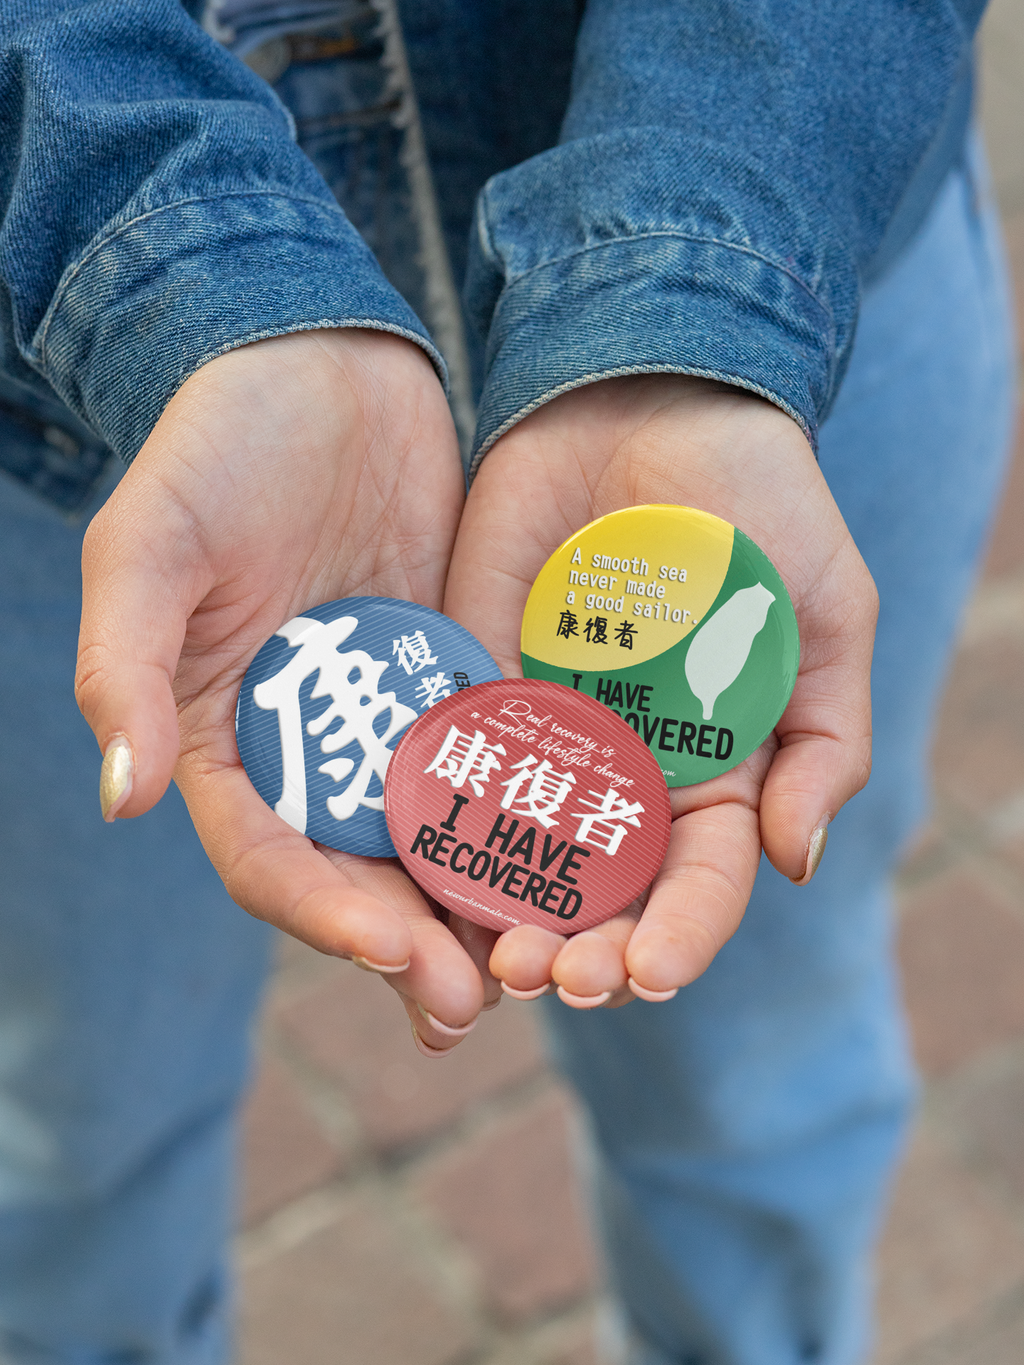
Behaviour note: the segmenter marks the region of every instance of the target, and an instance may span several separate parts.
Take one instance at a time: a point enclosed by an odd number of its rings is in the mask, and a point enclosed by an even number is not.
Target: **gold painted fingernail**
[[[649,1003],[665,1003],[674,998],[678,993],[678,988],[658,991],[641,986],[630,976],[627,982],[628,987],[636,997]]]
[[[385,964],[375,963],[364,957],[353,955],[350,959],[354,965],[363,971],[385,975],[399,973],[409,969],[411,958],[400,964]]]
[[[415,1045],[422,1055],[431,1059],[439,1059],[448,1055],[454,1050],[455,1044],[451,1047],[443,1049],[434,1048],[424,1042],[420,1036],[414,1025],[412,1025],[412,1032]]]
[[[531,1001],[548,994],[552,983],[548,982],[537,988],[525,990],[510,987],[506,982],[502,981],[501,988],[504,993],[520,1001]]]
[[[557,994],[564,1004],[577,1009],[592,1009],[600,1006],[610,999],[612,992],[608,990],[591,996],[583,996],[568,992],[565,988],[560,985],[557,988]]]
[[[468,1025],[457,1027],[448,1025],[442,1022],[421,1004],[417,1003],[417,1008],[425,1020],[440,1034],[456,1038],[464,1037],[476,1027],[479,1018],[474,1018]]]
[[[131,746],[126,737],[122,735],[111,740],[105,751],[101,769],[100,786],[101,809],[104,821],[110,823],[114,821],[118,811],[131,793],[134,770],[134,761]]]
[[[809,840],[804,873],[800,878],[791,879],[796,886],[804,886],[808,884],[815,874],[821,862],[828,840],[828,825],[830,817],[826,814],[819,821],[811,835]]]

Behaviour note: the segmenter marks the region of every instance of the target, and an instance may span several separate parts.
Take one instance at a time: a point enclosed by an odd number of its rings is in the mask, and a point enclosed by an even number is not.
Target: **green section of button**
[[[794,611],[784,584],[768,558],[750,539],[737,530],[727,573],[720,590],[699,628],[663,653],[638,664],[611,670],[586,670],[586,642],[580,641],[579,668],[557,667],[523,653],[524,676],[558,682],[597,699],[621,715],[651,748],[670,787],[694,785],[734,768],[758,748],[772,732],[786,706],[796,680],[799,658],[799,635]],[[717,614],[743,590],[760,586],[774,597],[744,659],[745,637],[737,650],[723,617],[713,638],[723,646],[710,651],[702,645],[703,702],[695,695],[687,676],[687,657]],[[739,671],[715,697],[710,697],[723,668],[727,677],[740,661]],[[730,611],[737,617],[739,605],[750,597],[738,599]],[[712,714],[704,718],[709,701]]]

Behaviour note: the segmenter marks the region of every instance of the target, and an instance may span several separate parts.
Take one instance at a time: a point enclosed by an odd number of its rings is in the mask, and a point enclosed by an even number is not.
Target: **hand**
[[[496,937],[489,969],[514,991],[540,993],[552,981],[566,1002],[584,1007],[623,1003],[634,994],[663,999],[701,974],[738,926],[749,899],[762,848],[776,868],[801,885],[811,878],[822,850],[828,821],[866,781],[870,768],[869,675],[877,601],[874,586],[799,427],[777,407],[742,390],[687,376],[655,375],[607,380],[566,393],[533,413],[498,441],[484,461],[470,492],[452,558],[444,609],[479,637],[507,676],[520,676],[519,628],[528,591],[543,563],[558,545],[587,522],[620,508],[647,503],[687,504],[717,514],[745,531],[772,559],[790,590],[800,627],[802,661],[794,694],[773,736],[739,768],[703,784],[672,790],[673,827],[668,853],[643,907],[638,903],[603,925],[567,939],[528,925]]]
[[[211,860],[238,904],[324,952],[379,966],[399,990],[426,1045],[447,1049],[453,1038],[427,1021],[414,1002],[458,1029],[474,1020],[484,1000],[480,972],[396,863],[323,852],[285,823],[259,798],[240,764],[234,734],[234,709],[241,678],[259,647],[289,618],[321,602],[357,594],[401,597],[438,608],[463,496],[463,479],[454,431],[441,387],[423,351],[403,338],[370,331],[342,330],[299,333],[239,348],[203,366],[172,399],[133,465],[88,529],[83,558],[84,593],[77,699],[108,760],[107,818],[139,816],[159,801],[173,773]]]

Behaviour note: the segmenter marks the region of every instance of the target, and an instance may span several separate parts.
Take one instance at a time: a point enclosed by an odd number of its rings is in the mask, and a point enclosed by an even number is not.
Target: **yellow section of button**
[[[556,550],[541,570],[531,590],[524,613],[521,648],[524,654],[563,669],[611,671],[646,661],[673,647],[700,623],[715,600],[728,570],[733,548],[733,525],[706,512],[672,505],[647,505],[614,512],[585,526]]]

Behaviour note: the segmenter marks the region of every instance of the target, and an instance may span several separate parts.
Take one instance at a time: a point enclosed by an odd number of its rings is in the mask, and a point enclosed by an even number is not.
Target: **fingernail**
[[[488,1012],[498,1007],[502,1001],[500,996],[493,1001],[485,1002],[481,1008],[481,1012]]]
[[[424,1042],[420,1036],[414,1025],[412,1025],[412,1032],[417,1049],[426,1057],[433,1059],[441,1058],[447,1056],[454,1050],[454,1046],[446,1049],[435,1049]]]
[[[374,963],[364,957],[352,956],[350,960],[359,968],[365,971],[386,974],[395,974],[407,970],[410,964],[410,958],[401,964],[395,965]]]
[[[468,1025],[460,1027],[453,1027],[443,1023],[421,1005],[417,1003],[417,1008],[426,1021],[436,1030],[444,1035],[456,1038],[464,1037],[475,1028],[478,1021],[475,1017]]]
[[[547,993],[550,988],[550,982],[531,990],[520,990],[509,986],[506,982],[502,981],[501,986],[502,991],[513,998],[523,1001],[531,1001],[539,998]]]
[[[583,996],[572,994],[560,985],[556,988],[558,996],[566,1005],[579,1009],[589,1009],[598,1007],[610,999],[612,992],[607,990],[597,995],[591,996]]]
[[[665,991],[654,991],[640,985],[630,976],[628,980],[628,985],[633,994],[644,1001],[651,1003],[660,1003],[670,1001],[678,992],[678,987]]]
[[[805,886],[810,882],[818,868],[822,859],[827,843],[830,816],[826,813],[819,821],[809,839],[805,869],[801,878],[791,879],[796,886]]]
[[[115,820],[117,813],[131,793],[134,768],[133,753],[129,742],[125,736],[119,735],[109,742],[105,751],[101,768],[100,787],[101,810],[104,821],[110,823]]]

